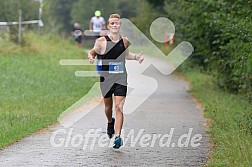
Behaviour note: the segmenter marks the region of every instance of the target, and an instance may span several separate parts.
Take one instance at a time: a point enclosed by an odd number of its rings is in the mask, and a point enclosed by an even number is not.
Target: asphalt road
[[[157,61],[154,59],[146,57],[146,63],[139,65],[135,62],[128,62],[127,65],[129,76],[129,86],[132,85],[141,90],[136,92],[135,99],[142,98],[145,100],[125,104],[125,121],[123,127],[123,132],[124,146],[117,150],[112,148],[113,139],[108,139],[106,135],[106,120],[102,103],[100,103],[100,97],[89,103],[94,103],[96,107],[87,113],[71,126],[66,128],[59,124],[54,125],[35,134],[27,137],[3,150],[0,151],[0,166],[5,167],[19,166],[26,167],[57,166],[61,167],[66,166],[96,166],[172,166],[203,166],[207,159],[209,152],[209,144],[208,140],[206,120],[203,116],[203,112],[192,97],[187,91],[189,86],[187,82],[173,75],[166,76],[162,74],[153,66],[149,66],[150,62]],[[139,77],[139,72],[144,71],[144,75],[149,76],[149,80]],[[135,88],[129,88],[129,94],[133,92]],[[79,112],[87,112],[84,106]],[[132,108],[132,105],[134,110],[130,112],[126,110]],[[139,106],[135,110],[133,105]]]

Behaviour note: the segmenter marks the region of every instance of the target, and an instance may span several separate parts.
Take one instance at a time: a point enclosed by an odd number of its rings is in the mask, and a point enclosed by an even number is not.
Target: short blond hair
[[[108,22],[109,24],[109,20],[112,18],[116,18],[120,19],[120,15],[116,13],[113,13],[115,14],[111,14],[109,17]]]

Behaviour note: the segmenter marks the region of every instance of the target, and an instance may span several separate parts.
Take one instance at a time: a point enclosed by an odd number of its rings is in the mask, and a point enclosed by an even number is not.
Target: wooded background
[[[69,34],[72,28],[73,22],[79,22],[83,30],[88,29],[89,20],[94,14],[94,10],[100,10],[106,21],[111,13],[118,13],[123,17],[128,18],[143,32],[148,36],[150,23],[159,16],[167,17],[175,24],[177,44],[181,40],[186,40],[193,44],[195,51],[188,62],[189,66],[197,67],[203,71],[210,73],[216,77],[216,85],[225,90],[232,92],[246,95],[251,102],[252,100],[252,38],[252,14],[251,10],[252,6],[252,1],[244,0],[173,0],[108,0],[104,1],[100,0],[43,0],[43,11],[42,18],[44,25],[42,34],[46,33]],[[23,20],[29,20],[38,19],[39,2],[34,0],[0,0],[0,21],[4,22],[14,21],[18,21],[18,9],[22,9],[23,16]],[[11,26],[10,31],[13,35],[12,40],[16,42],[17,26]],[[34,25],[27,25],[26,29],[32,30],[38,28]]]

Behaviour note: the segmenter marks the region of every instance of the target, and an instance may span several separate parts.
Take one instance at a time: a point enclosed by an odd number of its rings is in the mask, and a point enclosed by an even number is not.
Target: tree
[[[45,3],[47,10],[48,13],[45,15],[48,17],[44,17],[45,21],[46,22],[47,22],[50,27],[50,29],[56,29],[59,31],[70,31],[71,27],[72,19],[71,15],[71,11],[74,10],[73,5],[78,0],[45,0],[44,4]]]
[[[204,69],[216,74],[217,84],[224,89],[236,93],[246,93],[252,101],[252,82],[250,66],[252,49],[251,50],[252,38],[252,15],[251,11],[252,7],[252,2],[241,0],[236,1],[220,0],[208,0],[200,1],[192,0],[188,1],[178,0],[166,0],[165,10],[176,24],[176,29],[181,33],[184,40],[188,40],[193,44],[195,51],[191,59],[194,64],[192,65],[198,65]]]

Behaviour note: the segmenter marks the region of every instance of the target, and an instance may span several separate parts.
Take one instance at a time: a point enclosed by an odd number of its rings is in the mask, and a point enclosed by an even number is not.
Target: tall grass
[[[48,35],[40,36],[34,34],[30,34],[24,37],[26,43],[23,47],[9,42],[3,39],[0,39],[0,119],[0,148],[4,147],[18,140],[23,137],[49,125],[55,122],[60,113],[62,112],[87,93],[91,87],[99,79],[95,78],[85,78],[75,77],[74,72],[77,70],[88,70],[92,67],[76,66],[61,66],[59,63],[60,59],[71,58],[86,58],[87,56],[83,49],[79,49],[72,43],[66,40],[56,37]]]
[[[213,144],[213,149],[208,162],[208,166],[223,166],[232,167],[242,166],[247,167],[252,166],[252,125],[251,127],[252,119],[252,104],[248,102],[246,98],[239,95],[232,94],[222,91],[215,87],[213,82],[214,78],[208,75],[199,72],[195,70],[188,70],[190,71],[184,72],[186,76],[192,83],[192,87],[191,91],[199,100],[204,106],[205,110],[205,115],[211,119],[210,130],[209,132],[212,136],[211,140]]]

